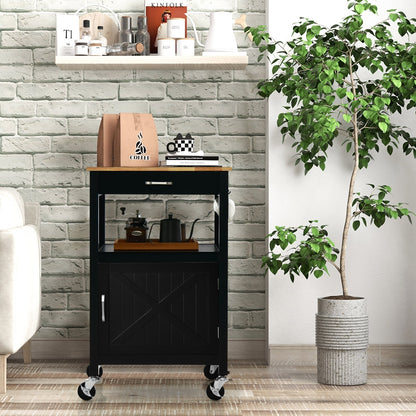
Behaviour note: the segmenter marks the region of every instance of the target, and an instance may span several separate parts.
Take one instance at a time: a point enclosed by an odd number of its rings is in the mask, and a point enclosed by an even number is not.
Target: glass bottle
[[[80,36],[82,40],[88,42],[88,44],[91,40],[90,21],[88,20],[83,20],[83,26],[81,30],[81,36]]]
[[[143,49],[142,53],[139,53],[139,55],[150,55],[150,34],[148,33],[147,26],[147,17],[145,16],[138,16],[137,23],[137,29],[138,29],[135,36],[135,43],[143,45]]]
[[[106,55],[107,41],[106,37],[104,35],[103,26],[100,25],[96,27],[98,31],[97,40],[101,43],[102,47],[102,55]]]
[[[136,55],[140,54],[143,50],[143,48],[142,44],[132,43],[122,42],[124,43],[120,43],[107,46],[106,50],[106,54],[109,55]]]
[[[132,29],[132,18],[129,16],[122,16],[121,19],[121,28],[119,36],[119,40],[121,44],[125,42],[129,43],[133,43],[134,41]]]

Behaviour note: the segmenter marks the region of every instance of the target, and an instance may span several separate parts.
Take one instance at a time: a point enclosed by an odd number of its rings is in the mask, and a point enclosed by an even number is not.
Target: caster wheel
[[[97,374],[92,374],[92,372],[89,364],[86,370],[86,372],[89,377],[93,376],[97,376]],[[98,368],[98,377],[102,377],[103,373],[103,369],[102,366],[99,365]]]
[[[87,401],[91,400],[95,395],[96,394],[96,390],[95,387],[92,387],[91,390],[88,391],[85,387],[85,382],[84,382],[78,387],[78,391],[77,391],[79,396],[82,400]]]
[[[214,393],[213,389],[214,383],[214,381],[207,386],[206,392],[209,399],[216,401],[221,400],[225,393],[224,387],[220,387],[222,388],[218,391],[218,394]]]
[[[218,365],[216,369],[212,374],[210,371],[210,365],[206,365],[204,368],[204,374],[207,379],[212,380],[213,380],[217,378],[219,374],[219,372]]]

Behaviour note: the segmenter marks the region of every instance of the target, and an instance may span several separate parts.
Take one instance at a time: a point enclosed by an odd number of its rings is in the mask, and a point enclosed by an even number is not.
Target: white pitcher
[[[207,40],[205,46],[199,40],[194,21],[188,13],[185,14],[191,21],[195,34],[196,41],[198,45],[204,47],[204,53],[214,54],[234,54],[238,52],[236,40],[233,31],[232,13],[228,12],[210,12],[210,25]]]

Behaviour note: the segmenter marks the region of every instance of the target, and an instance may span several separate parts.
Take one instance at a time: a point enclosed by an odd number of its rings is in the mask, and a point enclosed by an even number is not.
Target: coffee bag
[[[152,114],[138,113],[120,113],[118,121],[116,126],[113,143],[113,166],[121,166],[132,167],[136,166],[145,167],[151,167],[158,166],[159,157],[157,132]]]
[[[113,166],[113,141],[119,118],[119,114],[103,114],[100,125],[98,134],[97,147],[97,166],[102,167],[109,167]]]

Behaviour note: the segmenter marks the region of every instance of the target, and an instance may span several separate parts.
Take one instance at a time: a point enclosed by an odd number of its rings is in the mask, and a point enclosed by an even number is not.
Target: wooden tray
[[[114,244],[114,251],[198,251],[198,242],[193,239],[189,241],[183,242],[174,242],[162,243],[157,239],[152,239],[147,242],[127,242],[126,239],[117,239]]]

